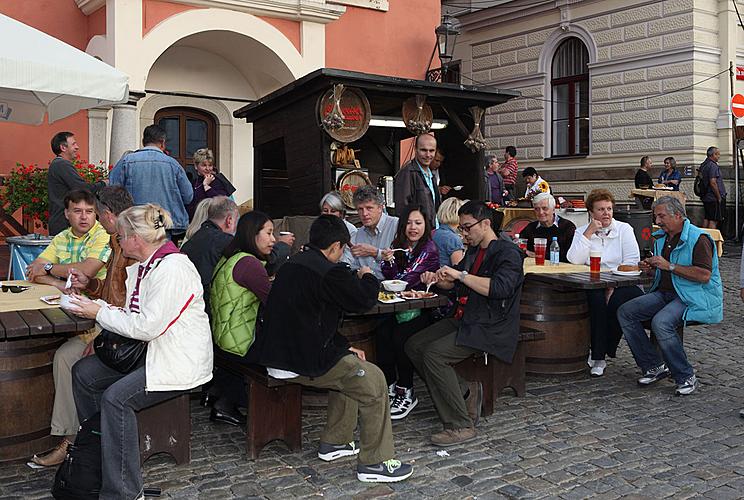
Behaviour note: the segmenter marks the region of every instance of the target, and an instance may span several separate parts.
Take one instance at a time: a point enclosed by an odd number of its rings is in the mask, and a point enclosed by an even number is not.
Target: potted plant
[[[6,211],[11,214],[20,208],[22,209],[22,220],[27,232],[33,233],[42,228],[46,229],[49,216],[48,205],[47,169],[39,167],[35,164],[25,165],[21,163],[16,163],[16,167],[4,181],[5,190],[0,195],[0,202],[6,207]],[[100,161],[97,165],[78,158],[72,163],[80,176],[88,183],[93,183],[107,178],[112,166]]]
[[[7,205],[6,210],[10,215],[20,208],[22,212],[22,220],[27,232],[33,233],[42,227],[46,228],[49,215],[48,208],[47,181],[47,169],[41,168],[34,164],[25,165],[21,163],[16,163],[16,168],[12,170],[4,182],[5,190],[0,196],[3,206]]]

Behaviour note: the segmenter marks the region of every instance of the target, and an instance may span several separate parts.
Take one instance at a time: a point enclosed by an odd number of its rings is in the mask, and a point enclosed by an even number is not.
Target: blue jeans
[[[682,323],[682,316],[687,306],[681,300],[675,292],[655,291],[629,301],[618,309],[618,320],[636,362],[644,373],[649,370],[658,366],[665,362],[670,370],[672,376],[679,385],[694,374],[693,368],[688,361],[682,342],[675,329]],[[642,326],[642,322],[649,319],[661,353],[662,359]]]
[[[102,455],[102,485],[99,498],[103,500],[113,499],[130,500],[138,498],[143,494],[143,483],[140,465],[138,426],[135,412],[179,395],[183,391],[153,392],[145,392],[145,367],[143,366],[127,374],[120,373],[103,364],[97,356],[92,355],[78,361],[73,367],[72,373],[74,397],[78,415],[81,421],[89,418],[96,413],[101,412],[101,437]]]

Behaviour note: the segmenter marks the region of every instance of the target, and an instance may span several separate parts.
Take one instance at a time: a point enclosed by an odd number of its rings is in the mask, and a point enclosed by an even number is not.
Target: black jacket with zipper
[[[481,266],[475,275],[490,278],[490,286],[488,296],[481,295],[463,284],[458,284],[458,296],[468,296],[456,338],[456,344],[487,352],[505,362],[510,363],[516,350],[519,334],[521,289],[524,280],[523,267],[524,255],[515,243],[501,239],[496,239],[489,244]],[[461,261],[455,269],[470,271],[477,255],[479,248],[470,247]]]
[[[326,373],[344,356],[350,354],[348,340],[337,332],[344,312],[361,313],[368,311],[376,304],[380,284],[373,274],[367,273],[361,279],[343,263],[333,264],[318,250],[309,246],[285,263],[278,272],[264,309],[257,339],[260,346],[259,363],[263,366],[291,371],[305,376],[316,377]]]

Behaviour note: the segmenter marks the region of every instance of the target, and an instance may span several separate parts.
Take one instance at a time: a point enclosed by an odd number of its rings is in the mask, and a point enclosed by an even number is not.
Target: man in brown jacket
[[[109,259],[105,265],[107,271],[105,279],[90,278],[78,269],[71,269],[73,289],[84,293],[92,298],[100,298],[113,305],[123,307],[126,299],[126,268],[137,261],[124,256],[118,243],[116,221],[118,214],[133,205],[132,196],[122,187],[103,187],[97,195],[96,211],[100,223],[111,237],[110,242],[111,251]],[[98,330],[92,330],[87,333],[69,339],[54,353],[53,370],[55,385],[55,397],[52,416],[52,433],[57,429],[66,429],[65,435],[57,447],[47,454],[40,456],[34,455],[31,461],[40,466],[54,466],[63,462],[68,447],[74,439],[74,434],[66,434],[72,429],[77,429],[79,425],[74,401],[72,397],[71,378],[71,369],[76,362],[92,352],[92,341]]]
[[[437,148],[434,136],[430,134],[422,134],[415,139],[415,158],[402,167],[395,177],[394,186],[394,197],[396,214],[404,214],[408,206],[422,206],[426,212],[426,216],[431,220],[432,227],[438,227],[436,214],[441,202],[440,192],[437,187],[433,173],[430,167],[435,156]]]

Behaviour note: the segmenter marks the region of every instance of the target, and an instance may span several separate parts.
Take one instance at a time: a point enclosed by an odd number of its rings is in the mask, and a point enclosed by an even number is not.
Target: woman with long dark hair
[[[430,320],[429,315],[419,310],[412,310],[390,316],[378,329],[376,338],[377,344],[377,363],[385,375],[389,390],[391,409],[391,418],[395,420],[405,418],[418,402],[413,390],[413,366],[404,351],[405,342],[417,332],[428,326]],[[436,271],[439,267],[439,254],[436,246],[431,237],[432,228],[429,215],[419,206],[412,206],[400,217],[396,236],[392,243],[392,248],[401,248],[407,250],[394,252],[390,248],[381,251],[383,261],[381,267],[383,275],[388,279],[396,279],[406,281],[409,289],[424,288],[421,279],[421,274],[428,271]]]
[[[273,221],[265,213],[253,211],[240,216],[234,238],[224,249],[223,255],[216,265],[211,284],[210,298],[212,335],[215,345],[237,361],[252,362],[251,347],[255,338],[256,322],[260,305],[266,302],[271,285],[265,266],[275,242]],[[218,398],[212,409],[210,419],[241,426],[245,420],[236,407],[235,400],[242,392],[242,383],[224,374],[216,378],[212,393],[217,392]]]

